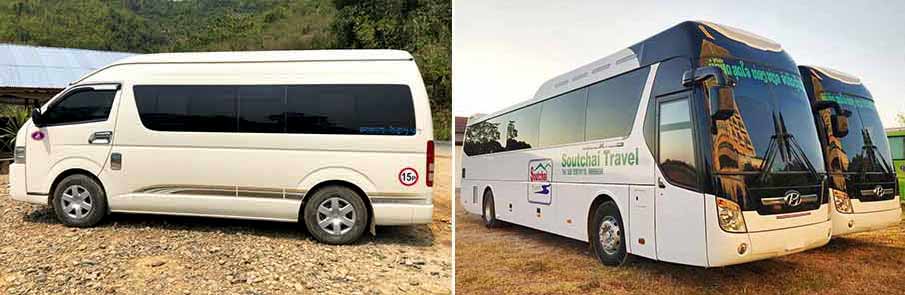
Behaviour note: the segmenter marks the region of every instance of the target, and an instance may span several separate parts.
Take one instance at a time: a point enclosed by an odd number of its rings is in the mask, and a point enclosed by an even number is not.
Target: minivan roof
[[[116,61],[112,65],[146,63],[222,63],[245,62],[272,62],[295,61],[361,61],[384,60],[411,60],[412,56],[408,52],[400,50],[383,50],[364,49],[360,50],[298,50],[276,51],[252,51],[230,52],[194,52],[146,54],[133,56]]]

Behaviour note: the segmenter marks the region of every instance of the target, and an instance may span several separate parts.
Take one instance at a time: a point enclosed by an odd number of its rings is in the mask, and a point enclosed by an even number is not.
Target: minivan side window
[[[116,91],[114,90],[101,90],[85,89],[75,91],[62,98],[57,102],[50,106],[41,116],[43,123],[49,126],[94,122],[104,121],[108,119]]]
[[[135,98],[142,124],[149,129],[159,131],[204,132],[273,133],[380,135],[412,135],[416,134],[414,107],[410,88],[404,85],[363,84],[331,85],[256,85],[252,86],[234,85],[200,86],[168,85],[143,85],[134,87]]]

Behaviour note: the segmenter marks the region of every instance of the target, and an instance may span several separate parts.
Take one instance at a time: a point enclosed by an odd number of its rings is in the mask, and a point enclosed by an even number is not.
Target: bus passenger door
[[[698,168],[695,156],[694,127],[692,116],[692,105],[689,99],[689,92],[658,98],[658,148],[655,196],[656,242],[657,256],[659,260],[692,265],[706,265],[706,243],[704,213],[704,195],[694,190],[698,187]]]

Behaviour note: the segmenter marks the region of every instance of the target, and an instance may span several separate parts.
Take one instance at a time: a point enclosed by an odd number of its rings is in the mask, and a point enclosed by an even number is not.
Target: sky
[[[897,74],[905,69],[905,1],[782,1],[768,0],[746,1],[632,1],[580,0],[537,1],[533,0],[507,1],[454,0],[453,8],[453,111],[456,116],[469,116],[476,113],[490,113],[531,98],[542,83],[555,76],[616,52],[686,20],[705,20],[740,28],[776,41],[801,65],[816,65],[836,69],[859,77],[873,95],[885,127],[899,126],[895,119],[897,113],[905,113],[905,81]]]

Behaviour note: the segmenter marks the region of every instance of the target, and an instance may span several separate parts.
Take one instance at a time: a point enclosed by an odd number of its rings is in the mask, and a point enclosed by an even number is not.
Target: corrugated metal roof
[[[63,89],[71,82],[90,72],[123,58],[135,55],[134,53],[114,52],[80,49],[42,47],[0,43],[0,87],[41,88]]]

